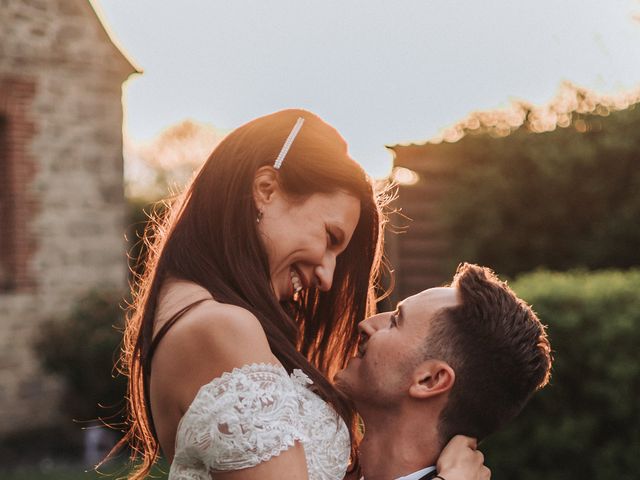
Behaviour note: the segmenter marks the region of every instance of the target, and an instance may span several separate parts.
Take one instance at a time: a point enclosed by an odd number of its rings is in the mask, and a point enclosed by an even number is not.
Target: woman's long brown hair
[[[338,132],[315,115],[303,110],[286,110],[256,119],[231,132],[216,148],[184,193],[145,234],[148,248],[144,272],[132,286],[133,302],[127,318],[120,363],[121,369],[128,377],[128,429],[116,449],[131,444],[134,458],[140,457],[139,466],[129,478],[141,479],[149,472],[159,455],[159,444],[153,427],[148,390],[153,349],[160,339],[153,339],[154,325],[158,295],[164,280],[173,277],[193,282],[207,289],[217,301],[242,307],[253,313],[261,323],[273,353],[289,372],[296,368],[302,369],[313,381],[319,394],[335,408],[349,426],[354,446],[357,437],[356,418],[352,405],[333,386],[329,380],[353,356],[357,341],[357,323],[375,311],[375,286],[381,261],[382,243],[382,215],[372,182],[360,166],[349,156],[346,144]],[[256,170],[262,166],[272,165],[298,116],[306,120],[278,172],[278,180],[284,192],[300,200],[313,193],[349,192],[360,200],[361,208],[359,220],[350,243],[337,260],[331,292],[311,289],[302,295],[298,305],[281,304],[275,296],[270,282],[268,258],[261,243],[256,224],[257,212],[253,198],[253,183]]]

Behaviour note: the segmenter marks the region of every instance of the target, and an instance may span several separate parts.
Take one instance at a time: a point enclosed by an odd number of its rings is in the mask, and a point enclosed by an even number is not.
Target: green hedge
[[[483,448],[495,479],[545,480],[576,479],[628,480],[640,478],[640,270],[618,271],[554,273],[540,272],[522,275],[512,284],[512,288],[532,305],[548,328],[555,359],[551,384],[535,396],[522,414],[504,431],[487,440]]]
[[[444,193],[435,206],[450,247],[443,271],[448,272],[462,260],[491,266],[501,275],[514,276],[540,268],[562,272],[573,268],[600,269],[613,268],[620,269],[640,265],[640,106],[621,111],[611,112],[609,116],[574,114],[573,121],[586,125],[587,131],[582,133],[575,128],[558,128],[550,132],[534,134],[522,128],[503,138],[495,138],[487,133],[466,136],[455,144],[442,144],[440,155],[447,160],[443,166]]]
[[[111,424],[117,424],[122,418],[118,415],[123,411],[126,388],[126,380],[124,376],[115,374],[114,363],[118,356],[124,323],[123,298],[122,292],[106,289],[91,291],[75,303],[69,315],[64,318],[54,319],[44,324],[36,341],[35,350],[46,370],[59,375],[65,380],[66,392],[62,407],[70,419],[83,422],[104,418]]]

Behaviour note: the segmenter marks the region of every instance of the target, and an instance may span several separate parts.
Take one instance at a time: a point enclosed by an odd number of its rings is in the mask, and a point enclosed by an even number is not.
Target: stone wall
[[[57,408],[61,386],[58,380],[42,373],[31,345],[41,323],[48,318],[60,316],[67,312],[75,299],[91,288],[108,285],[124,288],[126,281],[122,147],[122,83],[134,70],[111,42],[87,0],[0,0],[0,86],[14,81],[32,85],[33,95],[21,106],[34,128],[21,140],[25,146],[24,157],[33,162],[33,175],[20,177],[12,187],[31,202],[25,221],[25,232],[32,246],[26,259],[31,285],[0,291],[0,434],[50,424],[60,420]],[[0,92],[0,114],[12,123],[11,94]],[[4,162],[20,162],[19,156],[10,153]],[[0,235],[9,236],[13,233],[5,229]]]

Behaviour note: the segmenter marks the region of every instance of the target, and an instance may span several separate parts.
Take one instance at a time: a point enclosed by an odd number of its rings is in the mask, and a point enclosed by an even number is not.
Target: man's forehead
[[[408,315],[413,314],[420,314],[429,317],[441,309],[457,306],[459,303],[457,288],[453,287],[435,287],[423,291],[406,299],[399,303],[399,307]]]

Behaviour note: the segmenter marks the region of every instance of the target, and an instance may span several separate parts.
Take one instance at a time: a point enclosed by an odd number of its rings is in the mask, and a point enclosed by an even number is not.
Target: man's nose
[[[315,274],[317,278],[318,284],[318,288],[322,291],[327,291],[331,290],[336,263],[336,256],[331,253],[327,253],[325,256],[321,265],[316,266],[315,270]]]
[[[378,314],[361,321],[358,325],[360,331],[370,336],[374,333],[384,325],[384,318],[385,314]]]
[[[375,330],[372,326],[369,321],[369,319],[366,319],[358,323],[358,328],[361,334],[363,334],[367,336],[363,338],[367,338],[371,336],[375,331]]]

